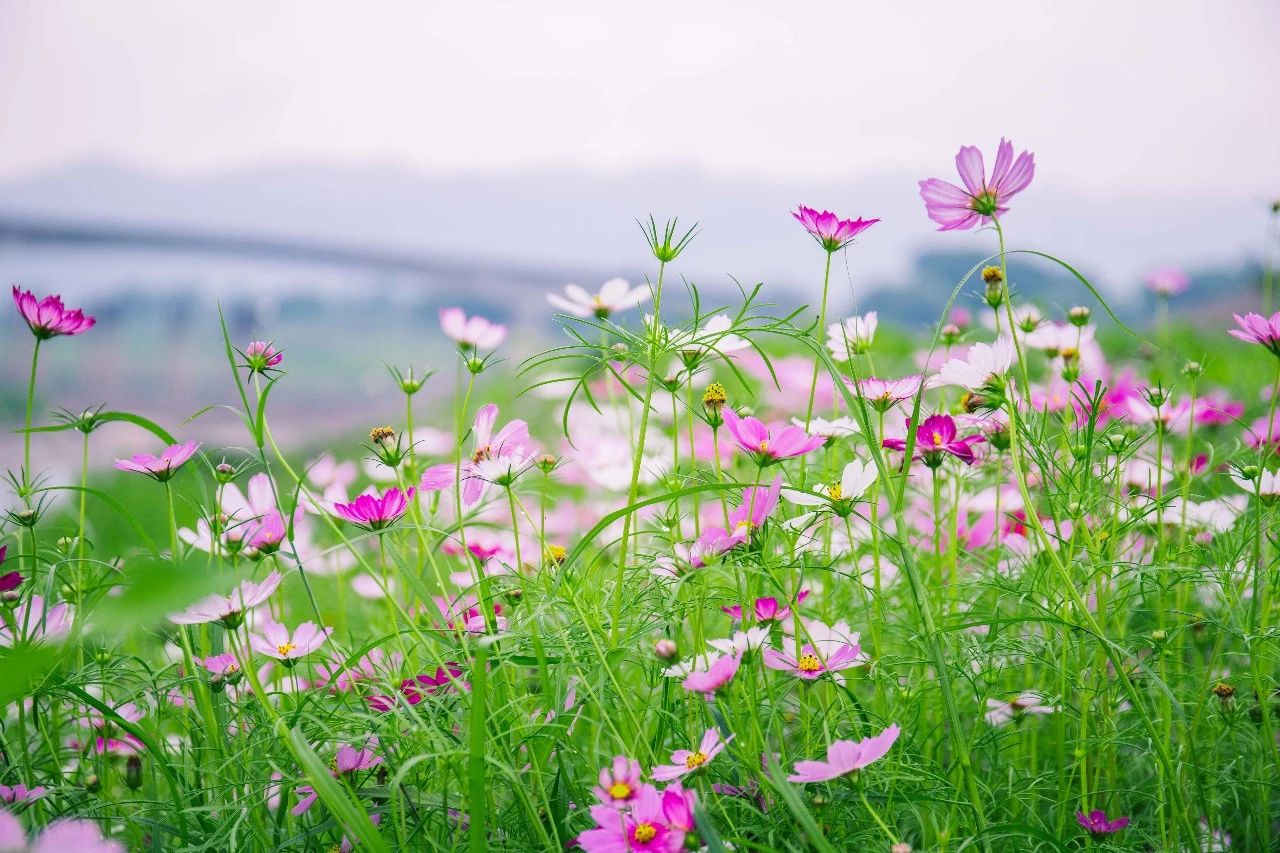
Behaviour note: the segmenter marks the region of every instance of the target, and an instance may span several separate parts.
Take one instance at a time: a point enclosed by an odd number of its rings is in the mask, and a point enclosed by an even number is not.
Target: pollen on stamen
[[[692,753],[686,758],[685,763],[686,768],[691,770],[697,768],[706,763],[708,759],[707,755],[701,751],[697,751]]]
[[[797,668],[801,671],[810,673],[819,671],[823,668],[820,660],[814,654],[803,654],[797,662]]]
[[[295,644],[291,642],[288,642],[281,644],[276,647],[278,652],[282,656],[288,656],[290,652],[296,648]]]

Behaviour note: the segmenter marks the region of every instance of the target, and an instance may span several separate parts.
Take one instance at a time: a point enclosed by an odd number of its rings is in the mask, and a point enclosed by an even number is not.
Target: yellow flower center
[[[686,758],[685,763],[686,768],[690,770],[696,769],[706,763],[708,759],[707,755],[700,751],[695,751]]]
[[[828,492],[829,497],[834,501],[838,501],[842,500],[843,494],[841,484],[835,484],[829,487]]]
[[[618,800],[628,799],[632,793],[632,788],[627,782],[617,781],[609,787],[607,792],[611,798]]]
[[[766,440],[762,440],[759,444],[759,452],[767,452],[769,447],[769,442]]]
[[[822,663],[814,654],[804,654],[799,659],[797,663],[797,668],[803,672],[819,672],[822,668]]]
[[[279,654],[283,657],[287,657],[291,651],[293,651],[296,647],[295,643],[289,642],[281,644],[276,647]]]
[[[645,822],[637,825],[634,831],[634,837],[637,842],[643,843],[647,843],[653,840],[657,834],[657,830],[652,824]]]
[[[935,447],[943,445],[943,439],[942,435],[938,432],[934,432],[932,435],[932,442]]]

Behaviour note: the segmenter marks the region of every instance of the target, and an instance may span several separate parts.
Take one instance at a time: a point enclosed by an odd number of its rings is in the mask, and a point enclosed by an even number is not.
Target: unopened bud
[[[1069,322],[1074,326],[1081,327],[1085,325],[1089,322],[1091,314],[1090,309],[1084,306],[1077,306],[1071,308],[1068,313]]]
[[[1073,457],[1078,461],[1086,459],[1089,454],[1088,447],[1083,444],[1075,444],[1071,449]]]
[[[949,346],[955,344],[959,339],[962,333],[960,327],[952,323],[948,323],[941,328],[941,338],[944,344]]]
[[[1212,693],[1220,699],[1225,704],[1235,696],[1235,688],[1231,685],[1224,682],[1218,682],[1212,689]]]
[[[657,657],[663,660],[674,660],[678,655],[678,649],[676,644],[672,639],[664,638],[659,640],[655,643],[654,652]]]
[[[126,761],[125,776],[125,784],[131,790],[137,790],[141,788],[143,783],[142,761],[140,756],[136,755],[130,755]]]
[[[985,300],[992,309],[997,309],[1003,304],[1003,289],[1000,283],[988,283],[985,292]]]
[[[1189,361],[1182,367],[1182,373],[1191,378],[1198,378],[1203,372],[1203,366],[1198,361]]]
[[[234,480],[236,473],[236,469],[229,463],[224,461],[215,466],[214,471],[215,480],[222,484],[228,484]]]

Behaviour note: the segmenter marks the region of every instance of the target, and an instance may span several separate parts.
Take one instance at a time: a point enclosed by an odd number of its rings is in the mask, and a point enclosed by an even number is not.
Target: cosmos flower
[[[650,296],[649,288],[645,286],[632,287],[626,279],[614,277],[605,282],[597,293],[591,294],[577,284],[568,284],[564,286],[565,295],[555,294],[548,294],[546,298],[551,305],[564,312],[573,316],[584,318],[594,317],[604,319],[615,313],[638,306]]]
[[[482,350],[493,349],[501,345],[507,334],[506,326],[494,323],[480,316],[467,317],[463,309],[455,307],[441,310],[439,316],[442,329],[446,336],[458,343],[463,349]]]
[[[780,605],[775,596],[756,598],[753,608],[755,619],[760,622],[779,621],[786,619],[791,615],[791,607]],[[736,604],[731,606],[721,607],[722,611],[731,616],[734,620],[742,621],[743,610],[741,605]],[[809,590],[802,590],[797,597],[797,604],[803,602],[809,595]]]
[[[127,460],[119,459],[115,460],[114,467],[121,471],[141,473],[161,482],[171,479],[184,464],[192,458],[200,446],[199,442],[189,441],[184,443],[169,446],[158,456],[150,454],[136,454]]]
[[[726,686],[736,675],[741,663],[741,655],[716,657],[705,670],[691,670],[683,681],[683,687],[687,690],[704,694],[710,696]]]
[[[804,455],[824,446],[826,442],[825,437],[809,435],[802,427],[786,426],[775,434],[759,420],[753,417],[741,418],[729,406],[723,409],[724,422],[736,445],[745,452],[754,455],[761,464],[767,464]]]
[[[874,463],[862,460],[853,460],[845,465],[839,482],[828,485],[816,485],[813,492],[789,488],[783,490],[782,496],[790,502],[804,506],[830,507],[834,504],[841,509],[847,509],[866,492],[879,476]]]
[[[947,360],[929,383],[929,387],[958,386],[973,392],[983,391],[993,386],[998,387],[1002,384],[1002,379],[1009,370],[1015,358],[1015,348],[1011,338],[1002,335],[993,344],[975,343],[969,350],[965,358],[954,358]]]
[[[922,459],[931,467],[940,466],[944,454],[952,455],[969,465],[975,464],[976,458],[971,446],[987,440],[981,435],[971,435],[959,439],[955,422],[949,415],[934,415],[925,419],[916,432],[915,458]],[[906,450],[906,440],[898,438],[885,438],[882,443],[885,448],[902,451]]]
[[[858,645],[842,645],[834,653],[821,657],[811,645],[805,644],[798,658],[770,648],[763,652],[763,663],[769,668],[790,673],[806,681],[813,681],[825,675],[860,665],[865,662]]]
[[[93,317],[85,316],[80,309],[67,309],[58,295],[47,296],[43,299],[37,300],[32,292],[23,290],[14,284],[12,291],[13,300],[20,314],[37,340],[46,340],[57,336],[81,334],[94,326],[96,321]]]
[[[464,457],[459,467],[452,463],[446,463],[428,468],[422,477],[421,489],[428,492],[439,491],[453,485],[455,476],[460,474],[463,506],[473,506],[483,498],[493,478],[494,466],[507,466],[526,463],[536,452],[536,447],[530,439],[527,423],[522,420],[513,420],[495,433],[494,428],[499,411],[497,405],[491,403],[481,408],[477,413],[473,423],[474,450],[470,457]]]
[[[593,806],[590,813],[598,826],[579,834],[575,843],[586,853],[674,853],[684,848],[685,832],[668,817],[666,798],[650,785],[643,785],[628,810],[619,810],[606,805]],[[678,814],[692,816],[688,807],[679,810]]]
[[[32,595],[28,601],[16,604],[8,618],[0,621],[0,647],[10,647],[15,645],[14,632],[10,625],[17,626],[17,640],[31,643],[63,637],[70,632],[73,624],[73,609],[67,602],[61,602],[46,609],[45,599],[39,595]]]
[[[832,742],[828,749],[826,761],[811,760],[796,762],[794,773],[787,780],[798,783],[806,783],[827,781],[861,770],[884,756],[899,737],[900,728],[895,724],[889,726],[879,734],[859,741],[844,740]]]
[[[280,572],[273,570],[260,582],[245,580],[229,596],[211,595],[192,605],[180,613],[170,615],[168,619],[176,624],[188,625],[220,622],[226,627],[233,629],[241,624],[245,612],[265,602],[278,587],[281,581]]]
[[[848,245],[859,234],[881,220],[878,219],[840,219],[838,215],[828,211],[819,212],[815,209],[800,205],[792,215],[827,252],[836,252]]]
[[[20,572],[15,570],[0,574],[0,593],[5,593],[10,592],[18,587],[24,579]],[[7,546],[0,546],[0,568],[2,568],[5,560],[7,550]]]
[[[1076,812],[1076,819],[1080,826],[1096,837],[1111,834],[1122,830],[1130,824],[1130,817],[1122,816],[1110,821],[1104,811],[1095,809],[1086,815],[1083,811]]]
[[[706,730],[698,747],[693,750],[676,750],[671,755],[671,764],[655,766],[651,773],[652,778],[658,781],[671,781],[700,770],[722,751],[727,743],[733,739],[733,734],[726,741],[721,741],[717,729],[713,727]]]
[[[106,839],[96,823],[86,820],[59,820],[50,824],[32,838],[29,847],[24,829],[16,817],[7,811],[0,810],[0,851],[26,851],[32,853],[125,853],[125,848],[121,843]]]
[[[1145,277],[1145,283],[1149,291],[1160,296],[1169,297],[1182,294],[1189,288],[1189,278],[1185,272],[1180,269],[1172,267],[1166,267],[1154,270]]]
[[[847,362],[855,355],[866,353],[873,343],[878,324],[878,314],[874,310],[864,315],[851,317],[841,322],[830,325],[827,330],[827,346],[834,360],[841,362]]]
[[[923,375],[916,374],[898,379],[888,380],[871,377],[861,380],[857,385],[855,390],[860,390],[867,403],[876,410],[883,413],[894,406],[913,398],[919,393],[924,381]],[[845,379],[846,383],[852,385],[852,381]]]
[[[31,788],[19,783],[13,786],[0,784],[0,802],[7,804],[24,803],[33,801],[44,795],[48,789],[41,786]]]
[[[1237,314],[1233,316],[1239,328],[1228,330],[1230,335],[1248,343],[1255,343],[1264,347],[1274,355],[1280,358],[1280,311],[1267,318],[1255,313],[1249,313],[1244,316]]]
[[[743,490],[742,502],[729,516],[729,524],[728,539],[723,543],[731,547],[741,544],[749,540],[754,532],[762,526],[777,506],[782,486],[782,476],[777,476],[769,487],[757,486],[748,487]]]
[[[336,779],[352,776],[362,770],[369,769],[383,763],[383,759],[367,746],[358,749],[350,745],[344,744],[336,751],[334,761],[330,768],[331,775]],[[306,813],[314,804],[318,796],[311,786],[303,786],[296,789],[301,799],[290,812],[296,816]]]
[[[338,503],[334,505],[334,512],[341,518],[366,530],[375,531],[383,529],[393,524],[407,511],[408,501],[413,499],[415,491],[414,487],[409,487],[407,492],[397,488],[390,488],[380,498],[374,494],[362,494],[350,503]]]
[[[611,766],[601,769],[599,775],[599,784],[594,790],[595,795],[602,804],[616,808],[622,808],[628,806],[640,795],[642,786],[640,781],[641,771],[639,762],[624,756],[615,756]]]
[[[301,658],[317,650],[322,647],[333,628],[321,628],[311,621],[302,623],[291,633],[282,625],[273,621],[267,621],[262,627],[262,634],[250,634],[249,638],[251,647],[258,652],[291,665]]]
[[[1057,707],[1047,704],[1043,697],[1036,693],[1027,691],[1022,693],[1007,701],[990,699],[986,702],[988,710],[984,716],[985,721],[990,725],[997,726],[1021,719],[1030,715],[1046,715],[1058,711]]]
[[[244,353],[246,365],[252,373],[264,373],[280,364],[283,359],[283,352],[276,349],[273,344],[265,341],[256,340],[250,342],[246,347]]]
[[[925,203],[927,216],[939,225],[939,230],[964,230],[983,225],[1007,212],[1009,201],[1030,184],[1034,176],[1034,156],[1025,150],[1014,159],[1013,144],[1002,138],[998,146],[996,159],[989,181],[986,176],[983,156],[975,146],[963,146],[956,156],[957,170],[964,185],[963,189],[940,179],[930,178],[919,182],[920,194]]]

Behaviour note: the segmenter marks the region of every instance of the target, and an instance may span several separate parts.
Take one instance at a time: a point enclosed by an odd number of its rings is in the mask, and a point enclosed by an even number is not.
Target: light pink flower
[[[244,352],[247,365],[252,372],[263,373],[281,363],[283,359],[283,352],[276,349],[272,343],[256,340],[249,343]]]
[[[725,748],[726,744],[734,738],[732,734],[726,741],[721,741],[717,729],[713,727],[706,730],[696,750],[676,750],[671,755],[671,764],[655,766],[651,773],[652,778],[659,781],[671,781],[700,770]]]
[[[46,340],[56,336],[80,334],[93,327],[96,321],[93,317],[85,316],[80,309],[67,309],[57,295],[48,296],[38,301],[31,291],[22,290],[14,284],[12,291],[12,297],[19,312],[37,339]]]
[[[640,781],[641,771],[639,762],[624,756],[616,756],[610,766],[600,770],[598,784],[593,792],[602,804],[616,808],[622,808],[628,806],[640,795],[642,786]]]
[[[829,252],[835,252],[845,247],[859,234],[881,220],[877,219],[864,220],[860,218],[855,220],[841,219],[835,214],[829,211],[820,212],[815,209],[804,206],[798,206],[797,210],[792,212],[792,216],[799,222],[821,246]]]
[[[1030,184],[1034,176],[1034,156],[1025,150],[1014,159],[1013,144],[1001,138],[995,162],[989,182],[986,176],[982,153],[974,146],[963,146],[956,156],[956,167],[964,185],[964,189],[936,178],[919,181],[920,194],[926,205],[927,215],[944,230],[963,230],[985,224],[1007,212],[1009,201]]]
[[[1264,347],[1274,355],[1280,357],[1280,311],[1267,318],[1255,313],[1249,313],[1243,316],[1238,314],[1232,315],[1240,328],[1228,330],[1230,335],[1248,343],[1256,343]]]
[[[45,794],[47,789],[41,786],[30,788],[20,783],[13,786],[4,785],[0,784],[0,802],[10,804],[30,802],[39,798]]]
[[[200,446],[199,442],[190,441],[169,446],[158,456],[150,454],[136,454],[127,460],[117,459],[114,463],[115,468],[122,471],[140,473],[151,477],[159,482],[168,481],[188,461],[192,458]]]
[[[735,676],[741,663],[741,654],[730,656],[722,656],[715,659],[706,670],[693,670],[684,678],[683,687],[687,690],[702,693],[710,696],[726,686]]]
[[[1057,707],[1047,704],[1043,697],[1033,692],[1024,692],[1007,701],[992,699],[986,701],[988,710],[984,716],[987,723],[993,726],[1002,725],[1029,715],[1046,715],[1058,711]]]
[[[900,729],[895,723],[876,736],[859,741],[844,740],[831,743],[828,749],[826,761],[801,761],[796,763],[794,774],[788,777],[788,781],[799,783],[824,782],[860,770],[883,757],[899,737]]]
[[[273,621],[268,621],[263,625],[261,634],[250,634],[250,644],[253,649],[263,654],[289,664],[322,647],[333,628],[321,628],[309,621],[298,626],[292,634],[282,625]]]
[[[281,580],[280,572],[274,570],[260,582],[244,581],[228,596],[211,595],[192,605],[180,613],[169,615],[170,622],[184,625],[220,622],[226,627],[233,628],[240,626],[246,611],[266,601],[277,589]]]
[[[1148,290],[1158,295],[1168,297],[1183,294],[1189,287],[1189,278],[1183,270],[1172,267],[1166,267],[1154,270],[1145,277],[1145,282]]]
[[[511,465],[528,460],[536,451],[536,446],[530,439],[527,424],[522,420],[513,420],[494,434],[494,428],[499,411],[497,405],[491,403],[481,408],[476,414],[472,431],[475,449],[469,458],[464,457],[459,467],[452,463],[446,463],[429,468],[425,471],[420,484],[422,491],[440,491],[453,485],[455,477],[460,473],[463,504],[469,507],[479,502],[487,491],[490,481],[485,475],[492,463]]]
[[[890,408],[914,397],[919,393],[923,383],[923,376],[917,374],[898,379],[888,380],[871,377],[862,380],[857,384],[867,403],[879,412],[885,412]],[[852,385],[851,381],[846,378],[846,384]]]
[[[96,823],[86,820],[59,820],[46,826],[28,845],[25,832],[17,818],[7,811],[0,810],[0,851],[26,851],[30,853],[124,853],[125,847],[118,842],[106,839]]]
[[[861,665],[864,661],[859,645],[842,645],[832,653],[821,657],[812,646],[805,644],[802,649],[800,656],[796,658],[774,649],[765,649],[763,655],[764,665],[772,669],[789,672],[803,680],[812,681],[820,678],[824,675]]]
[[[467,317],[463,309],[454,307],[441,310],[439,317],[442,329],[446,335],[466,349],[495,349],[506,339],[507,330],[504,325],[493,323],[480,316]]]
[[[931,388],[953,385],[962,387],[974,392],[981,391],[988,386],[998,384],[1009,370],[1015,358],[1015,349],[1012,339],[1002,335],[993,344],[975,343],[969,350],[965,358],[952,358],[944,363],[938,373],[928,384]]]
[[[47,613],[45,599],[39,595],[32,595],[29,601],[17,604],[10,615],[18,631],[17,640],[33,643],[44,640],[62,637],[69,633],[73,624],[73,608],[66,602],[59,603],[48,608]],[[7,619],[0,621],[0,647],[9,647],[15,645],[15,637]]]
[[[358,749],[352,746],[344,744],[337,749],[330,773],[335,779],[350,776],[362,770],[369,769],[383,763],[383,759],[367,746]],[[313,806],[318,796],[311,786],[303,786],[296,789],[301,798],[291,812],[295,816],[303,814]]]

